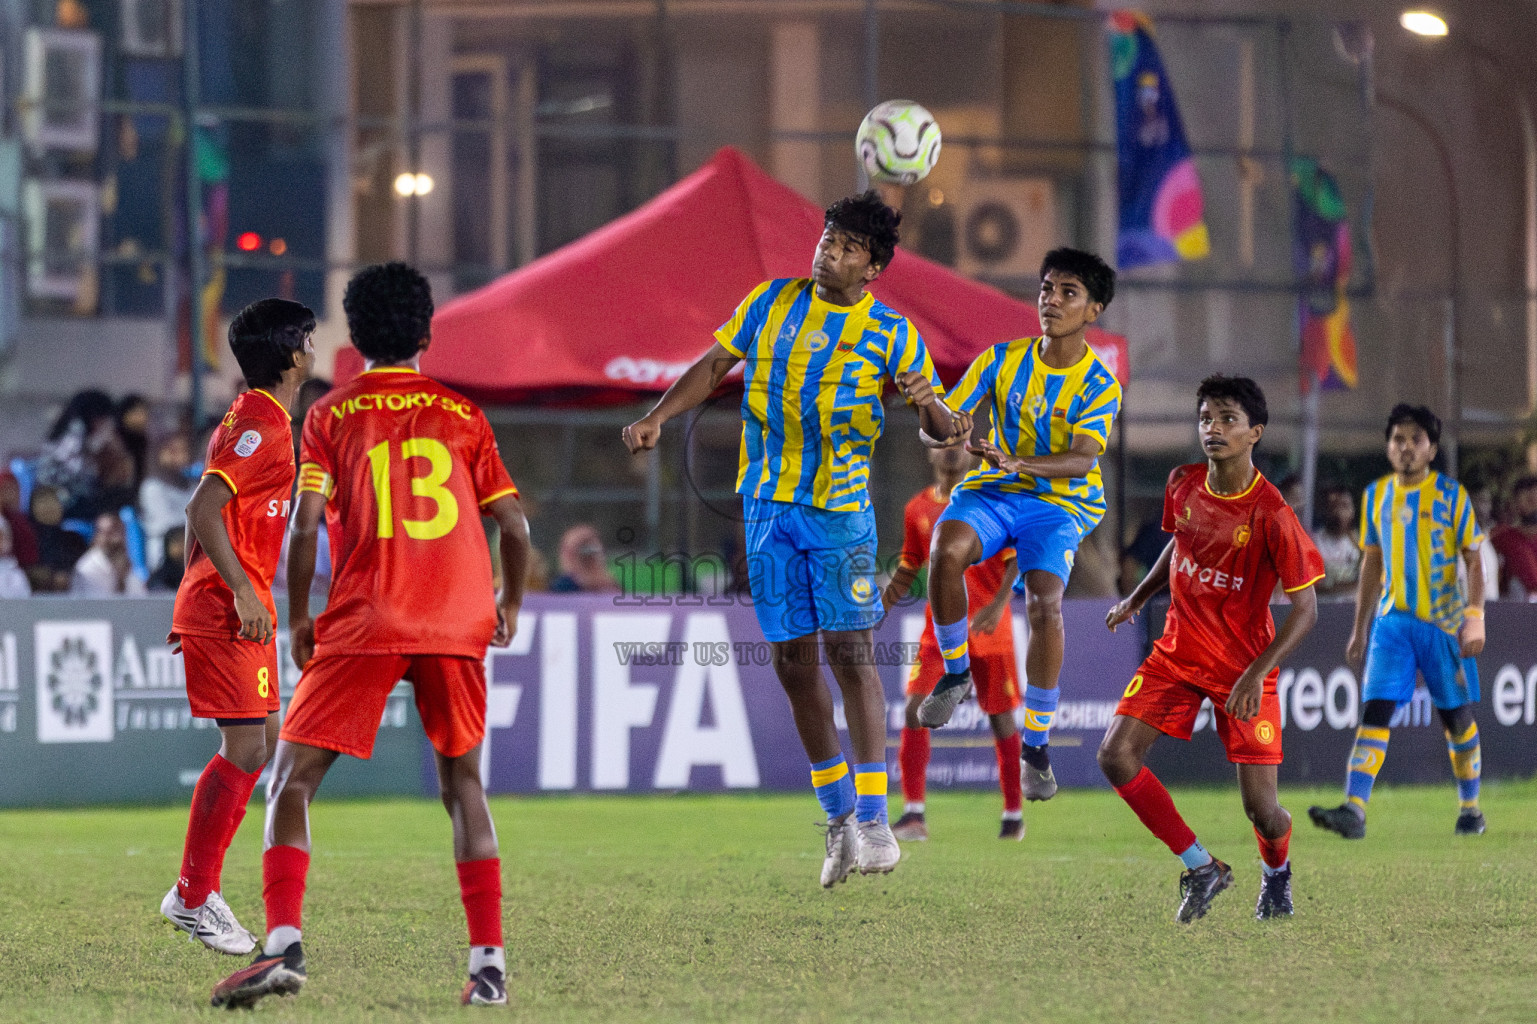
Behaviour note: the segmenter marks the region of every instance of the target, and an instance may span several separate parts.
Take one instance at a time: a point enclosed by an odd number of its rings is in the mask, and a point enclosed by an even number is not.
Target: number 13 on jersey
[[[434,502],[435,514],[429,519],[401,519],[400,524],[409,538],[419,540],[433,540],[447,535],[457,524],[460,515],[457,499],[444,485],[453,469],[451,452],[442,442],[432,438],[415,437],[400,441],[399,454],[409,474],[411,494]],[[396,535],[391,482],[391,442],[385,441],[368,450],[378,511],[377,537],[388,540]],[[417,473],[421,467],[416,458],[427,462],[426,473]]]

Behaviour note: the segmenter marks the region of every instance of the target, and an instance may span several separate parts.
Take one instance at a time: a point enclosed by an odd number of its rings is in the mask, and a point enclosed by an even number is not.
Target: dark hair
[[[110,396],[100,390],[88,389],[75,393],[53,422],[47,436],[47,441],[56,441],[63,436],[74,422],[80,421],[88,431],[103,419],[116,418],[116,406]]]
[[[839,199],[825,210],[824,227],[840,229],[863,239],[868,246],[872,264],[882,268],[889,265],[899,241],[899,226],[902,218],[900,213],[885,204],[873,189],[858,196]]]
[[[1264,393],[1256,382],[1247,377],[1231,377],[1219,374],[1206,377],[1199,385],[1196,396],[1198,408],[1203,401],[1223,399],[1233,401],[1243,409],[1251,426],[1268,424],[1268,407]]]
[[[1513,497],[1529,489],[1537,488],[1537,476],[1527,475],[1523,475],[1515,481],[1510,492]]]
[[[1398,403],[1390,412],[1384,435],[1386,439],[1390,439],[1394,426],[1406,423],[1414,423],[1424,430],[1432,444],[1438,444],[1442,426],[1441,420],[1427,407],[1410,405],[1406,403]]]
[[[1354,500],[1355,496],[1354,490],[1347,485],[1340,483],[1331,483],[1324,488],[1322,492],[1321,497],[1326,501],[1337,494],[1344,494]]]
[[[352,343],[366,359],[388,363],[402,362],[416,355],[429,335],[434,306],[430,284],[414,267],[400,261],[365,267],[348,282],[343,301]]]
[[[229,330],[229,345],[240,367],[246,383],[250,388],[269,388],[280,382],[283,374],[293,366],[293,354],[303,349],[306,340],[316,327],[315,313],[307,307],[297,302],[279,298],[267,298],[255,302],[242,309],[231,322]]]
[[[1046,254],[1041,265],[1040,276],[1043,280],[1049,271],[1057,271],[1072,275],[1081,281],[1093,301],[1105,306],[1110,304],[1115,294],[1116,272],[1096,254],[1072,248],[1064,247],[1052,250]]]

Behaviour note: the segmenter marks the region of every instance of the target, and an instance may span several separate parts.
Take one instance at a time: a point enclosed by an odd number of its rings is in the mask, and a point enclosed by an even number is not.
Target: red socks
[[[261,771],[249,774],[216,753],[199,777],[193,795],[178,886],[183,903],[189,908],[201,907],[210,893],[219,889],[225,853],[241,822]]]
[[[924,803],[926,791],[926,773],[930,758],[931,742],[929,729],[904,728],[901,733],[899,747],[899,761],[901,768],[901,784],[904,801],[908,803]]]
[[[1130,807],[1146,827],[1177,856],[1189,849],[1196,843],[1196,837],[1177,811],[1167,790],[1145,765],[1132,780],[1123,786],[1115,787],[1117,792]]]
[[[1289,842],[1292,832],[1290,827],[1287,832],[1277,840],[1267,840],[1256,828],[1255,832],[1262,861],[1270,868],[1277,869],[1285,865],[1289,856]]]
[[[1005,813],[1022,811],[1021,772],[1021,736],[1017,732],[1003,739],[995,739],[996,756],[999,769],[999,781],[1003,796]]]
[[[299,929],[302,925],[302,910],[307,872],[310,861],[310,853],[292,846],[278,845],[266,850],[263,856],[263,898],[266,910],[267,933],[281,926],[287,926]]]
[[[503,938],[501,910],[502,894],[499,857],[456,864],[471,946],[503,947]]]

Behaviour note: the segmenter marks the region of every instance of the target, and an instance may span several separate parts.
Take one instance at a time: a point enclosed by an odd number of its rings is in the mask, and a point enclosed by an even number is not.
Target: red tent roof
[[[485,403],[599,403],[629,400],[663,390],[711,343],[712,333],[755,285],[766,279],[809,275],[813,252],[822,230],[822,210],[763,171],[739,151],[726,146],[698,170],[635,211],[522,268],[442,306],[433,320],[433,343],[421,362],[424,373]],[[912,320],[923,335],[943,379],[953,383],[985,346],[1041,331],[1034,307],[901,249],[871,289],[877,297]],[[1125,380],[1125,340],[1117,335],[1091,329],[1089,341]],[[336,379],[348,379],[361,369],[361,358],[350,346],[337,354]]]

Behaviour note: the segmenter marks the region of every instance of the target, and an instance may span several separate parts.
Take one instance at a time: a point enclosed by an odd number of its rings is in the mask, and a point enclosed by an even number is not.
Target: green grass
[[[1029,834],[1022,844],[996,840],[996,795],[935,793],[930,803],[931,842],[908,845],[894,875],[852,879],[829,894],[816,885],[821,855],[811,796],[497,799],[494,807],[502,835],[512,1008],[475,1015],[529,1021],[857,1020],[862,1021],[1172,1021],[1517,1021],[1537,1019],[1537,799],[1533,783],[1485,786],[1489,834],[1470,840],[1451,836],[1456,801],[1450,784],[1426,789],[1380,787],[1366,841],[1348,844],[1305,823],[1308,803],[1337,801],[1337,790],[1288,790],[1283,798],[1300,821],[1293,843],[1298,913],[1292,921],[1258,923],[1251,918],[1260,875],[1253,837],[1233,789],[1183,790],[1175,798],[1208,847],[1233,864],[1239,882],[1193,927],[1172,923],[1179,866],[1110,792],[1069,792],[1027,811]],[[209,988],[242,961],[192,946],[158,917],[158,901],[176,874],[186,810],[174,808],[0,813],[0,1021],[151,1021],[210,1019]],[[315,854],[305,910],[310,983],[298,998],[265,1000],[256,1011],[264,1021],[457,1021],[466,943],[443,810],[430,802],[320,802],[313,812]],[[246,924],[260,927],[260,809],[254,806],[226,863],[224,893]]]

